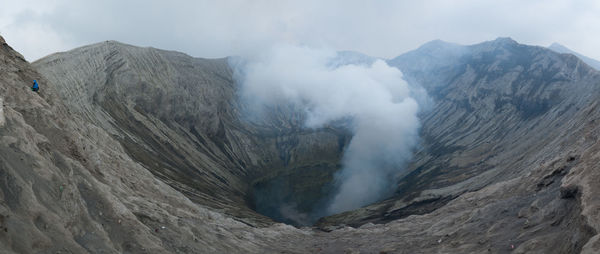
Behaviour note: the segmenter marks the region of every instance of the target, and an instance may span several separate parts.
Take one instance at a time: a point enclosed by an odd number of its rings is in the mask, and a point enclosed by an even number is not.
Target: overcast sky
[[[374,56],[390,58],[417,47],[425,42],[436,39],[465,44],[471,44],[500,37],[511,37],[521,43],[547,46],[553,42],[557,42],[590,57],[600,59],[600,1],[592,0],[514,0],[494,1],[474,0],[390,1],[344,0],[255,1],[233,0],[196,1],[110,0],[0,0],[0,33],[8,43],[32,61],[51,53],[106,40],[115,40],[131,44],[181,51],[197,57],[217,57],[248,54],[274,44],[287,43],[344,50],[353,50]]]

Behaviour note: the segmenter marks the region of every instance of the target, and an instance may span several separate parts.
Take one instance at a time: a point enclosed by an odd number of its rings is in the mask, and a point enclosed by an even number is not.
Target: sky
[[[412,1],[390,0],[369,1],[365,0],[307,0],[297,1],[275,0],[235,0],[203,1],[105,0],[101,1],[75,0],[0,0],[0,33],[7,42],[31,61],[52,53],[107,40],[114,40],[135,45],[180,51],[196,57],[214,58],[235,55],[251,54],[276,44],[287,44],[357,51],[376,57],[391,58],[417,47],[426,42],[437,39],[463,44],[472,44],[501,37],[511,37],[521,43],[545,46],[557,42],[589,57],[600,59],[600,3],[594,0],[511,0],[497,1],[475,0],[434,0]]]

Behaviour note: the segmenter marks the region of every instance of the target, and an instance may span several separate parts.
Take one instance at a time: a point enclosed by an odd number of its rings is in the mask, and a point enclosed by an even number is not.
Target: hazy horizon
[[[501,37],[510,37],[521,43],[544,46],[557,42],[586,56],[599,59],[600,53],[596,46],[600,41],[600,37],[595,33],[600,27],[600,3],[593,1],[506,1],[499,3],[488,1],[463,0],[450,2],[441,0],[416,2],[382,1],[375,2],[357,1],[304,1],[300,2],[286,1],[174,1],[170,2],[150,1],[105,1],[95,2],[67,0],[56,0],[50,1],[30,0],[6,3],[0,11],[0,35],[4,36],[7,42],[31,61],[55,52],[68,50],[84,45],[110,40],[141,46],[150,46],[163,49],[180,51],[196,57],[220,57],[246,54],[266,50],[276,44],[306,45],[310,47],[357,51],[374,57],[391,58],[418,47],[424,43],[437,39],[462,44],[472,44]]]

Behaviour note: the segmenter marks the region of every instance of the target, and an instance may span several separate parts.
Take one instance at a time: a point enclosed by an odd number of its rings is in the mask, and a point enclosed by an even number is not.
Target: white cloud
[[[596,31],[600,30],[600,5],[595,0],[499,1],[465,0],[393,1],[332,0],[278,1],[256,0],[202,1],[143,1],[139,0],[125,1],[110,0],[100,1],[56,0],[50,1],[28,0],[3,3],[0,12],[0,31],[12,45],[31,60],[56,51],[106,40],[117,40],[138,45],[178,50],[195,56],[214,57],[243,54],[267,47],[274,43],[292,43],[346,50],[354,50],[379,57],[393,57],[433,39],[439,39],[466,44],[494,39],[500,36],[510,36],[520,42],[545,46],[555,41],[591,57],[600,58],[600,51],[596,47],[600,42],[600,36]],[[44,37],[51,33],[55,43],[46,46],[44,40],[28,41],[32,37],[39,37],[39,31]],[[30,35],[11,38],[16,33],[21,30]]]
[[[411,88],[403,79],[402,72],[379,60],[368,66],[348,64],[335,67],[329,64],[337,57],[336,51],[286,45],[280,45],[265,51],[245,65],[240,78],[243,97],[254,105],[265,105],[272,106],[291,103],[299,108],[304,109],[307,115],[306,126],[313,128],[319,128],[333,121],[343,119],[352,119],[353,137],[344,154],[342,162],[343,168],[336,176],[337,191],[332,195],[326,212],[316,212],[317,217],[357,208],[385,197],[393,190],[393,176],[403,169],[404,164],[412,155],[412,149],[417,143],[419,122],[417,115],[419,108],[416,100],[411,97]]]

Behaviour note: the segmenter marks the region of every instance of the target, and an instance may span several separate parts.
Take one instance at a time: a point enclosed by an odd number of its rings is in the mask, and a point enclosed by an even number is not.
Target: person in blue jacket
[[[32,90],[33,91],[37,92],[39,90],[39,86],[36,79],[35,81],[34,79],[33,83]]]

